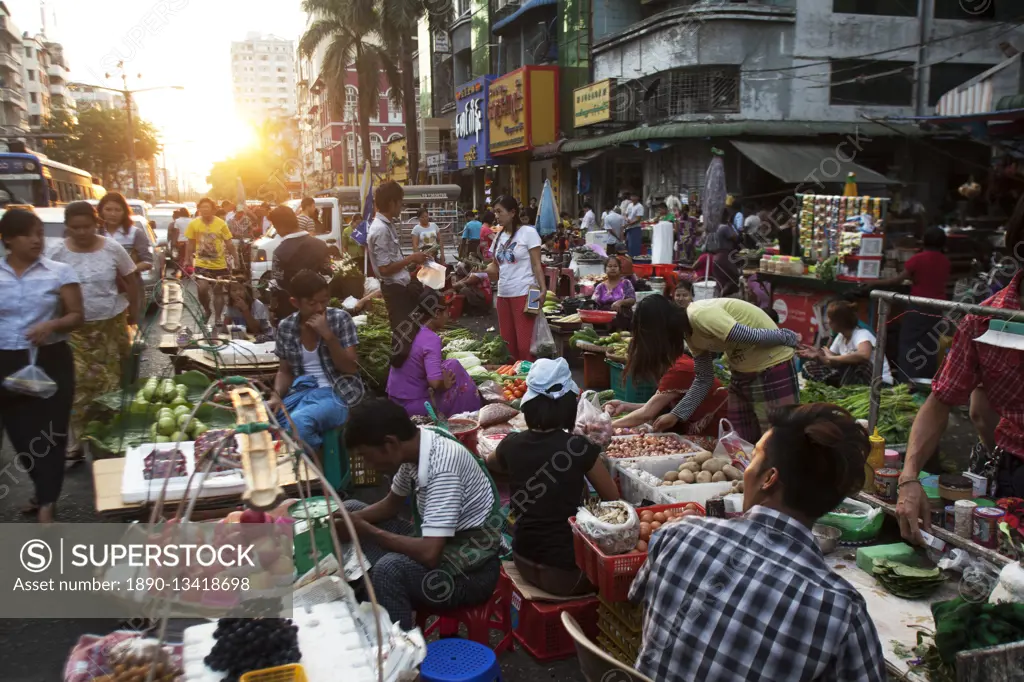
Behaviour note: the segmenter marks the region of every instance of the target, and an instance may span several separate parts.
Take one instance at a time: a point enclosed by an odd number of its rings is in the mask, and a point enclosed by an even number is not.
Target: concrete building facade
[[[30,36],[26,33],[23,39],[22,72],[28,108],[28,124],[31,131],[38,131],[51,115],[51,102],[49,68],[50,64],[50,56],[47,49],[44,36]]]
[[[21,33],[13,21],[10,12],[5,3],[0,2],[0,133],[6,136],[16,136],[24,134],[27,130],[28,112],[22,69],[22,56],[24,52]]]
[[[231,60],[233,91],[236,109],[241,116],[255,123],[271,118],[291,117],[296,114],[296,84],[295,47],[292,41],[273,36],[250,32],[243,41],[231,42]]]

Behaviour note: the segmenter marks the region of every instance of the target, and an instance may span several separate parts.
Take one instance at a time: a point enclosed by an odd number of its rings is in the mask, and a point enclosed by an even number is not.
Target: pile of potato
[[[730,481],[742,481],[742,472],[731,464],[729,460],[715,458],[709,453],[705,452],[699,454],[679,466],[678,471],[671,471],[664,474],[661,484],[663,486],[674,486],[698,483],[706,483]]]

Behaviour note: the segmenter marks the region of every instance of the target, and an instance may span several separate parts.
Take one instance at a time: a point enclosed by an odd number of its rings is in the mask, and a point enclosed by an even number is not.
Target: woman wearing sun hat
[[[493,454],[487,456],[487,465],[493,472],[508,476],[511,492],[510,513],[516,517],[513,544],[513,560],[523,578],[551,594],[570,596],[593,591],[593,587],[576,565],[573,551],[572,532],[567,519],[575,514],[586,494],[588,481],[604,500],[618,500],[618,491],[608,471],[599,459],[600,448],[583,436],[572,434],[580,389],[572,379],[570,369],[564,358],[536,360],[527,376],[527,390],[521,401],[521,409],[529,430],[508,435]]]

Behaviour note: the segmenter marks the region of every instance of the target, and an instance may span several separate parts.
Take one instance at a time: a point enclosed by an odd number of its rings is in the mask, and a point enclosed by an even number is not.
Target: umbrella
[[[542,237],[552,234],[556,231],[558,220],[558,214],[549,180],[545,180],[540,200],[537,220],[535,226],[538,232]]]

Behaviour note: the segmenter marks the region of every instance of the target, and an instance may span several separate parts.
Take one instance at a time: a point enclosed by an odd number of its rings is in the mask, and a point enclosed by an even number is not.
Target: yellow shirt
[[[195,254],[194,263],[195,267],[213,270],[222,270],[227,269],[227,263],[225,257],[226,243],[232,239],[232,235],[225,221],[215,216],[211,223],[207,224],[200,218],[196,218],[189,223],[185,233],[186,239],[195,241]]]
[[[738,323],[754,329],[777,329],[778,327],[766,313],[757,306],[738,299],[718,298],[691,303],[687,308],[687,313],[693,332],[686,342],[695,355],[707,352],[725,352],[731,371],[750,373],[758,373],[789,360],[794,356],[794,349],[784,346],[759,346],[743,343],[733,343],[726,340],[733,327]]]

